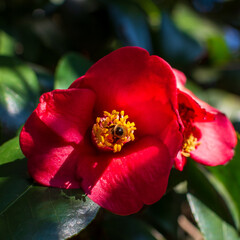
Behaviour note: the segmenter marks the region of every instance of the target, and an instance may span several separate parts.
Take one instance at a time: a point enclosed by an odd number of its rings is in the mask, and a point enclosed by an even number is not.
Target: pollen
[[[192,133],[188,136],[188,137],[184,139],[183,145],[182,149],[181,154],[186,157],[190,157],[190,152],[194,151],[197,147],[198,146],[201,144],[196,137],[194,137]]]
[[[103,117],[98,117],[96,118],[96,122],[93,126],[92,131],[92,139],[99,149],[113,151],[114,153],[119,152],[122,150],[123,145],[135,139],[134,132],[136,129],[135,124],[136,123],[127,121],[129,115],[125,115],[124,111],[119,112],[115,110],[114,110],[110,113],[106,111],[103,112]]]

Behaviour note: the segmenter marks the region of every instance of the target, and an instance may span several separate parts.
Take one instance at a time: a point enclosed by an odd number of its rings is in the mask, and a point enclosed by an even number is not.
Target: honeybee
[[[127,131],[126,127],[125,127],[121,125],[117,124],[113,126],[112,127],[112,133],[114,137],[119,138],[125,137],[127,135]]]

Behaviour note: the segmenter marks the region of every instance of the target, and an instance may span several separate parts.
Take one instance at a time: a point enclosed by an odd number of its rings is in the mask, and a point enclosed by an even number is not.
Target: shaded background
[[[81,75],[96,61],[115,49],[124,46],[139,46],[145,48],[152,54],[158,55],[166,60],[174,67],[183,71],[188,78],[187,86],[199,97],[227,114],[235,126],[236,130],[240,131],[240,4],[238,0],[135,0],[0,0],[0,144],[16,135],[22,125],[35,107],[41,94],[54,88],[64,88]],[[112,215],[101,210],[94,222],[74,239],[161,239],[162,234],[168,239],[191,239],[188,234],[179,227],[178,217],[184,215],[194,222],[186,202],[185,191],[187,187],[183,185],[178,189],[173,191],[162,199],[159,203],[133,217],[123,218]],[[229,224],[234,222],[223,206],[217,206],[211,205]],[[202,184],[200,173],[192,183],[196,188],[198,184],[198,176]],[[219,199],[215,194],[211,193],[212,198]]]

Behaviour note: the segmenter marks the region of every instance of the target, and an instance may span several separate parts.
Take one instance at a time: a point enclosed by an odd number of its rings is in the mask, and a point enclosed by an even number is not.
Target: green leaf
[[[223,35],[221,36],[214,36],[208,39],[208,47],[209,57],[213,64],[216,65],[222,65],[228,63],[230,59],[231,55],[226,42]]]
[[[26,160],[20,149],[19,142],[19,138],[15,137],[7,142],[0,146],[0,200],[1,198],[0,205],[0,213],[12,203],[20,195],[28,188],[29,184],[27,172],[27,167]]]
[[[86,227],[95,217],[100,207],[86,197],[80,189],[65,189],[49,188],[41,186],[37,186],[29,177],[27,171],[27,162],[20,151],[18,136],[2,145],[0,149],[0,226],[1,238],[6,239],[50,239],[66,239],[76,234]]]
[[[64,56],[59,62],[56,70],[55,77],[54,89],[65,89],[69,87],[73,81],[82,76],[83,76],[93,63],[83,56],[75,53],[69,53]]]
[[[215,213],[205,205],[199,200],[191,194],[187,194],[187,198],[191,208],[191,210],[198,225],[203,235],[206,240],[238,240],[240,239],[237,232],[232,226],[225,222]]]
[[[1,30],[0,31],[0,55],[13,56],[15,53],[15,43],[14,39],[5,32]]]
[[[138,46],[144,48],[150,52],[152,52],[152,46],[150,32],[146,17],[144,12],[135,4],[129,1],[127,2],[121,1],[112,2],[108,4],[111,20],[112,18],[116,33],[124,46]]]
[[[212,174],[215,179],[211,179],[215,186],[222,195],[231,212],[237,228],[240,229],[240,196],[239,192],[240,186],[240,178],[239,174],[240,164],[240,137],[238,134],[238,144],[235,150],[235,155],[234,157],[227,165],[223,166],[212,167],[208,167],[208,169]]]
[[[16,58],[5,56],[0,56],[0,123],[6,128],[10,128],[13,130],[17,130],[26,120],[30,114],[34,109],[38,101],[39,95],[39,87],[38,82],[36,76],[32,70],[26,65],[22,62]]]
[[[67,190],[30,185],[24,193],[16,199],[14,203],[3,212],[0,216],[0,227],[1,237],[4,239],[47,239],[51,240],[68,238],[76,234],[86,227],[95,217],[98,211],[99,207],[88,198],[83,195],[82,191],[78,189],[72,190]]]
[[[14,138],[6,142],[2,145],[0,147],[0,163],[1,165],[7,163],[9,163],[16,160],[16,159],[20,159],[24,158],[24,156],[20,148],[19,143],[19,138],[17,137]]]
[[[196,61],[203,53],[203,49],[201,45],[193,38],[189,35],[177,28],[177,27],[171,19],[169,15],[166,12],[162,14],[162,20],[161,27],[159,32],[159,36],[158,47],[160,52],[160,56],[162,57],[173,65],[177,67],[185,67],[190,64]]]
[[[185,168],[186,168],[188,181],[188,192],[192,193],[201,201],[208,207],[212,209],[219,216],[225,221],[229,223],[234,224],[233,220],[226,203],[222,198],[221,194],[219,193],[215,187],[215,186],[210,180],[208,176],[209,175],[205,168],[201,165],[195,163],[193,160],[189,159],[187,164]]]

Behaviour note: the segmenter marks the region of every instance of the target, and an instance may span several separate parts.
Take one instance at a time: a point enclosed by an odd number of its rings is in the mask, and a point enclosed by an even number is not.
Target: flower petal
[[[174,166],[175,168],[180,171],[183,171],[184,167],[185,166],[187,161],[186,157],[182,155],[180,151],[179,151],[176,158],[175,157]]]
[[[71,157],[74,150],[73,146],[68,144],[40,120],[34,111],[25,124],[21,132],[20,137],[20,145],[22,150],[24,154],[28,159],[28,169],[31,176],[38,182],[44,185],[49,186],[67,188],[79,188],[79,182],[75,179],[76,163],[76,159]]]
[[[189,120],[202,122],[203,121],[213,121],[215,116],[209,112],[206,111],[192,96],[185,92],[180,90],[178,90],[178,108],[181,118],[182,122],[187,121]],[[184,111],[187,109],[189,111]]]
[[[234,154],[233,148],[236,146],[237,140],[236,134],[234,129],[231,123],[225,115],[221,113],[217,113],[214,121],[206,122],[197,122],[193,124],[201,131],[202,136],[200,140],[200,144],[195,151],[191,151],[191,157],[196,161],[202,164],[211,166],[222,165],[226,163],[231,160]]]
[[[96,103],[96,113],[99,117],[105,109],[110,112],[114,109],[119,110],[124,110],[126,114],[130,116],[129,120],[135,122],[137,127],[136,136],[137,138],[142,136],[151,135],[157,136],[172,149],[171,155],[175,155],[181,140],[181,135],[176,110],[177,106],[176,91],[176,83],[175,76],[170,66],[162,59],[156,56],[150,56],[146,50],[138,47],[126,47],[117,50],[106,56],[93,65],[87,72],[85,76],[75,81],[70,88],[87,87],[94,90],[97,96]],[[166,139],[167,135],[163,133],[167,130],[170,132],[175,132],[176,137],[172,137],[176,140],[170,143]]]
[[[134,213],[140,210],[144,204],[151,204],[157,201],[162,197],[166,190],[168,179],[172,164],[166,146],[160,143],[155,138],[147,137],[134,143],[127,147],[119,153],[115,154],[103,153],[99,154],[99,152],[89,151],[88,153],[82,154],[78,169],[78,175],[82,180],[81,185],[84,190],[92,200],[101,206],[119,215],[126,215]]]
[[[85,133],[89,126],[93,125],[93,120],[92,111],[95,101],[95,96],[94,92],[88,89],[70,89],[66,90],[55,90],[51,92],[46,93],[41,96],[39,105],[35,111],[40,120],[41,120],[50,128],[60,136],[67,142],[73,142],[78,144],[82,140]]]
[[[194,110],[195,116],[193,126],[195,126],[201,134],[201,138],[199,140],[201,144],[195,150],[190,153],[191,157],[196,161],[202,164],[212,166],[221,165],[226,163],[231,160],[234,154],[234,147],[236,146],[237,140],[236,134],[234,129],[229,119],[225,115],[203,101],[198,98],[189,90],[181,86],[181,91],[179,90],[178,100],[179,98],[179,104],[184,103],[187,107],[191,106]],[[204,118],[201,120],[202,116]],[[198,110],[201,109],[201,111]]]
[[[177,88],[181,89],[181,87],[183,87],[186,83],[186,79],[187,81],[185,74],[178,70],[173,68],[173,71],[175,75],[177,83]]]
[[[205,109],[209,112],[219,112],[219,111],[208,104],[195,96],[190,90],[185,87],[184,88],[187,79],[185,75],[185,74],[180,71],[176,69],[173,69],[173,71],[175,75],[177,83],[177,88],[188,95],[196,101],[201,107]]]
[[[101,107],[111,105],[110,109],[117,105],[115,103],[116,100],[111,96],[115,96],[124,91],[132,92],[135,88],[134,95],[142,91],[145,92],[147,86],[148,93],[153,98],[163,99],[164,102],[168,98],[172,100],[172,104],[177,104],[176,93],[176,83],[174,74],[170,65],[158,56],[149,56],[149,53],[144,49],[137,47],[123,47],[113,52],[101,59],[90,68],[85,75],[84,78],[80,78],[73,83],[69,88],[81,88],[85,86],[89,87],[97,92],[98,102],[98,108],[102,113]],[[156,90],[149,87],[153,83],[158,89]],[[157,93],[160,88],[162,90],[157,94]],[[159,93],[164,96],[159,97]],[[152,92],[148,92],[150,88]]]
[[[196,135],[198,135],[200,144],[195,150],[190,153],[191,158],[200,163],[206,165],[213,166],[225,164],[227,162],[232,158],[234,153],[233,149],[235,146],[237,141],[236,134],[233,127],[231,123],[225,115],[221,113],[216,109],[199,99],[190,91],[182,86],[178,93],[178,98],[180,115],[184,123],[189,117],[192,117],[192,126],[200,133]],[[182,159],[179,154],[175,160],[175,167],[181,171],[181,167]],[[187,112],[188,115],[181,114],[181,105],[183,105],[187,108],[192,110]],[[190,113],[193,116],[189,116]]]

